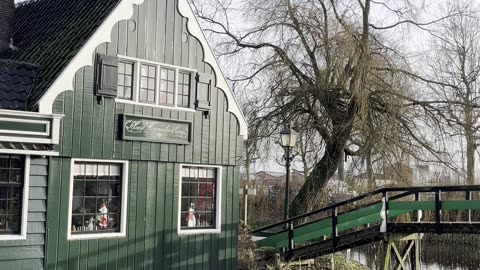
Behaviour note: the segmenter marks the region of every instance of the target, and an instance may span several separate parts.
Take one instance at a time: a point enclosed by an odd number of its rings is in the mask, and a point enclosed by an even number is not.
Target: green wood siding
[[[27,224],[27,240],[0,241],[0,261],[1,269],[43,269],[45,250],[45,230],[46,195],[48,159],[43,158],[31,157],[29,194],[29,198]]]
[[[77,71],[74,82],[74,91],[67,91],[58,96],[54,105],[54,112],[64,114],[61,131],[61,142],[56,148],[61,155],[51,159],[48,193],[48,227],[46,265],[48,269],[215,269],[236,269],[238,210],[239,164],[241,160],[243,139],[239,134],[238,119],[227,111],[228,104],[224,92],[212,87],[212,110],[207,118],[202,113],[118,103],[108,97],[99,102],[93,94],[94,67],[85,67]],[[68,200],[71,158],[83,158],[129,160],[129,183],[127,213],[127,238],[92,240],[67,240]],[[136,21],[136,31],[129,31],[126,20],[120,22],[112,29],[112,42],[100,45],[96,52],[113,56],[122,55],[195,69],[215,77],[212,68],[203,61],[203,49],[197,39],[190,36],[187,42],[182,42],[182,34],[186,32],[186,20],[178,13],[175,0],[146,0],[143,4],[135,7],[132,19]],[[182,163],[193,164],[218,165],[223,167],[222,200],[222,222],[220,234],[206,234],[183,236],[177,235],[179,168]],[[185,145],[121,140],[119,122],[122,113],[162,118],[192,121],[192,143]]]

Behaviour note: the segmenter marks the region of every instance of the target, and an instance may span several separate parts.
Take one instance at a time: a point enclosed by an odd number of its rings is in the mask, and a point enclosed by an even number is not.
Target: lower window
[[[0,157],[0,239],[11,236],[25,235],[25,228],[22,228],[22,222],[25,217],[26,219],[25,203],[27,194],[26,193],[26,188],[29,182],[25,180],[26,157],[21,155],[8,155],[2,154]]]
[[[69,230],[71,236],[77,236],[87,238],[89,235],[102,234],[107,237],[111,234],[115,235],[124,231],[125,225],[122,218],[125,210],[122,207],[124,198],[125,180],[125,168],[126,164],[117,162],[105,162],[75,161],[73,165],[73,183],[71,197],[71,206]]]
[[[219,231],[220,211],[219,181],[219,168],[212,167],[183,166],[181,170],[180,209],[180,222],[179,233],[193,233],[212,232]]]

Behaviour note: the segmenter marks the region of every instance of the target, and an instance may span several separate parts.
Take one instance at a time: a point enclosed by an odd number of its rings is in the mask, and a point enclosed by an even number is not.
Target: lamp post
[[[280,132],[281,140],[281,145],[284,149],[285,153],[284,157],[286,162],[286,182],[285,191],[284,214],[284,220],[288,219],[289,215],[289,192],[290,170],[290,166],[293,159],[293,155],[291,153],[291,149],[295,146],[297,138],[298,133],[289,127],[287,127]]]

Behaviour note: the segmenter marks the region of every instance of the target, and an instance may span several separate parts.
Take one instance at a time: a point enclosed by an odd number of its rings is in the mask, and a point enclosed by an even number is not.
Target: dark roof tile
[[[27,63],[19,62],[8,60],[0,60],[0,109],[21,110],[27,110],[27,100],[35,80],[35,77],[38,67]]]
[[[93,33],[119,2],[120,0],[33,0],[16,6],[13,44],[19,49],[11,53],[11,59],[32,63],[40,66],[38,73],[38,79],[29,98],[29,107],[33,107],[47,90],[60,73],[68,64]]]

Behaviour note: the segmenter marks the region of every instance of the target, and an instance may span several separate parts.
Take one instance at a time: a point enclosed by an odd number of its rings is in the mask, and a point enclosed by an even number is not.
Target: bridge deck
[[[265,237],[257,242],[257,247],[288,251],[288,258],[308,258],[326,254],[366,244],[384,239],[384,233],[466,233],[475,234],[480,233],[480,186],[448,186],[440,187],[394,188],[377,190],[337,204],[255,230],[253,235]]]

